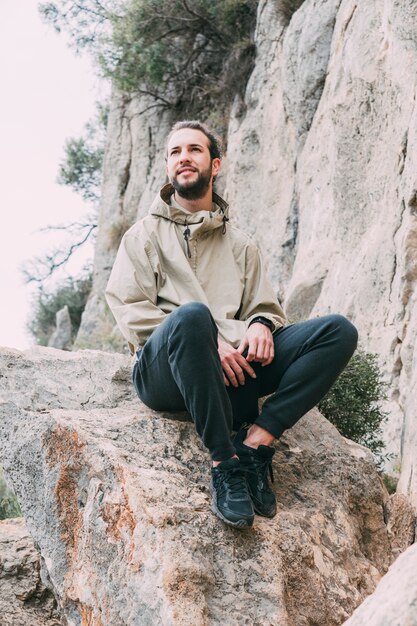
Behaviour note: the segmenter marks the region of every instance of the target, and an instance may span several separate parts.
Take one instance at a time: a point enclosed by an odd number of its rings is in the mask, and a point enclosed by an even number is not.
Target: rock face
[[[22,519],[12,519],[0,521],[0,620],[1,626],[60,626],[61,622],[55,607],[56,603],[51,592],[43,583],[40,576],[40,559],[37,551]]]
[[[376,590],[354,613],[351,618],[346,621],[344,626],[390,626],[417,626],[417,586],[415,582],[415,574],[417,566],[417,544],[415,544],[398,558],[380,582]]]
[[[49,339],[48,344],[49,347],[53,347],[59,349],[69,350],[72,345],[72,326],[68,306],[66,305],[56,313],[56,329]]]
[[[373,590],[398,549],[404,549],[414,537],[415,516],[404,500],[390,499],[365,449],[346,442],[316,410],[305,416],[279,443],[274,461],[279,514],[272,520],[256,518],[253,530],[241,532],[225,526],[210,512],[209,459],[185,414],[166,415],[149,410],[132,397],[128,357],[94,352],[68,354],[39,348],[32,352],[7,351],[4,356],[3,397],[0,424],[1,461],[20,501],[30,532],[38,545],[66,625],[115,626],[225,626],[315,626],[337,626],[347,619],[355,607]],[[22,372],[36,380],[37,398],[30,399],[18,381]],[[94,377],[101,370],[101,387],[95,392]],[[59,370],[66,370],[59,381],[54,380]],[[54,394],[55,387],[62,387],[62,394]]]
[[[258,239],[268,262],[270,274],[290,318],[295,319],[338,311],[348,316],[359,329],[362,346],[378,354],[390,387],[389,420],[384,435],[393,458],[392,467],[401,468],[399,490],[409,495],[417,506],[417,426],[416,411],[417,373],[415,347],[417,324],[417,163],[417,108],[416,104],[417,4],[413,1],[305,0],[286,28],[280,18],[276,0],[260,0],[255,36],[256,50],[255,66],[243,99],[237,98],[233,105],[227,143],[226,196],[232,206],[232,219]],[[171,118],[145,100],[115,94],[110,119],[99,234],[96,253],[94,286],[78,338],[78,346],[103,346],[122,350],[122,343],[104,304],[103,293],[122,229],[148,210],[149,202],[165,178],[162,149]]]
[[[150,205],[157,191],[165,181],[164,153],[163,149],[165,138],[172,123],[172,114],[155,106],[154,102],[145,97],[127,96],[114,91],[109,112],[107,147],[105,157],[98,234],[95,250],[93,284],[92,292],[83,315],[75,346],[76,348],[95,347],[123,351],[124,345],[121,335],[114,327],[114,320],[104,299],[104,292],[122,235],[138,218],[147,214]]]
[[[417,62],[417,6],[415,2],[358,2],[354,0],[305,0],[285,31],[278,21],[275,0],[265,0],[260,3],[256,36],[258,57],[243,101],[236,102],[229,128],[227,194],[241,226],[256,235],[269,262],[270,272],[290,319],[297,319],[335,311],[345,314],[358,326],[362,346],[379,354],[390,388],[389,422],[385,433],[389,451],[394,454],[393,465],[401,466],[400,491],[409,495],[417,506],[417,420],[415,400],[417,380],[415,341],[417,326],[416,290],[417,204],[417,136],[416,75],[413,69]]]

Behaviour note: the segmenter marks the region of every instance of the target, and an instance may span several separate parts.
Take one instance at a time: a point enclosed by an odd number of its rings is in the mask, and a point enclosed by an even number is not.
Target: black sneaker
[[[247,435],[247,427],[242,427],[237,433],[233,441],[238,457],[245,472],[249,493],[251,497],[255,511],[258,515],[270,518],[274,517],[277,511],[276,498],[268,482],[268,470],[273,483],[272,458],[275,452],[274,448],[270,446],[261,445],[256,449],[246,446],[243,442]]]
[[[219,518],[227,524],[236,528],[242,529],[252,526],[254,518],[254,512],[252,502],[247,487],[244,473],[238,458],[232,458],[222,462],[217,466],[212,468],[212,480],[210,488],[213,497],[212,504],[212,510]]]

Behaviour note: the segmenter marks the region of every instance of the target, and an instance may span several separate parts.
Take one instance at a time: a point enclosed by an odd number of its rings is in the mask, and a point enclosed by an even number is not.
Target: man
[[[267,277],[259,251],[249,237],[228,223],[228,205],[213,190],[213,183],[220,169],[220,144],[215,135],[202,123],[185,121],[176,123],[168,137],[166,159],[169,183],[164,186],[153,203],[149,215],[134,225],[123,237],[106,291],[107,300],[121,330],[137,359],[134,366],[133,379],[139,398],[152,409],[170,411],[188,410],[199,434],[211,455],[213,510],[226,523],[237,528],[252,526],[255,513],[269,518],[276,514],[276,501],[267,476],[274,452],[273,442],[323,397],[348,362],[357,345],[357,331],[343,316],[333,315],[288,325]],[[272,393],[265,402],[258,416],[258,398]],[[238,433],[231,439],[233,427]]]

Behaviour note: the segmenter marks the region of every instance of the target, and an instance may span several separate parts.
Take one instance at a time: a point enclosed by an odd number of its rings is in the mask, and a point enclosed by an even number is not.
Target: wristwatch
[[[271,333],[274,326],[274,325],[272,321],[264,317],[260,316],[258,316],[251,320],[249,326],[253,324],[254,323],[260,323],[268,327],[271,331]]]

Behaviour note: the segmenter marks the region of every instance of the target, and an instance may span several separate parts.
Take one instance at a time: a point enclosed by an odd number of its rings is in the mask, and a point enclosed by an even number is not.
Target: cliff
[[[394,456],[390,466],[401,471],[399,489],[417,503],[416,453],[417,425],[415,402],[417,379],[414,350],[417,321],[416,297],[417,257],[416,108],[417,8],[413,0],[394,2],[358,2],[354,0],[306,0],[285,27],[274,0],[260,0],[255,36],[256,50],[255,64],[244,97],[235,97],[230,116],[224,174],[219,186],[231,205],[232,219],[258,239],[269,265],[270,276],[290,318],[297,319],[333,312],[345,314],[358,326],[362,347],[378,354],[389,385],[389,421],[384,431],[388,450]],[[78,345],[122,349],[123,343],[104,304],[103,293],[123,228],[146,213],[151,199],[165,179],[162,147],[174,113],[150,107],[148,100],[114,94],[110,119],[100,224],[96,253],[94,289],[79,332]]]

